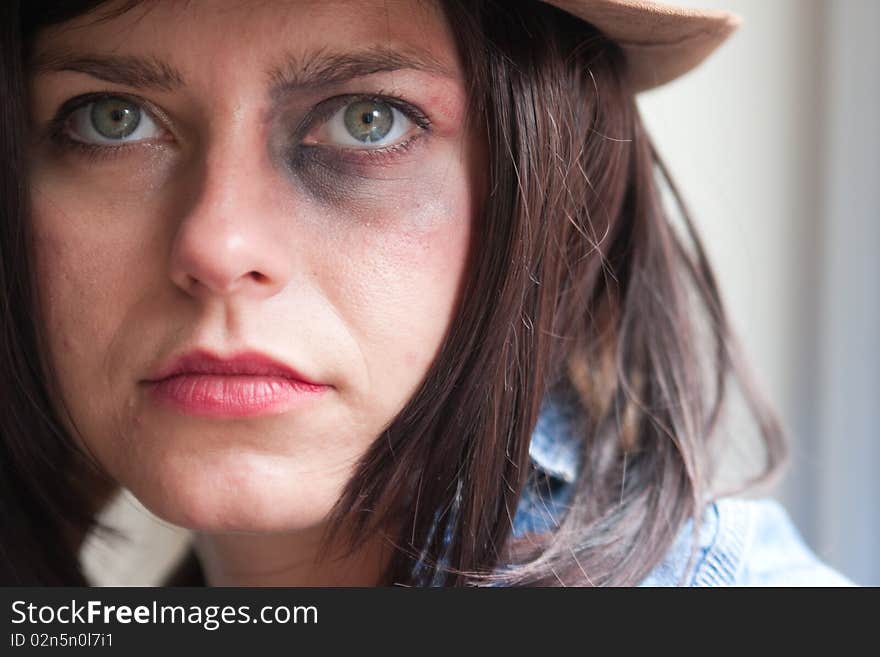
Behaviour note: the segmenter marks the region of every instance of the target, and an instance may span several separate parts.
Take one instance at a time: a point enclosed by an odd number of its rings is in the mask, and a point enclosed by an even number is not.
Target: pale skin
[[[380,537],[351,557],[315,560],[327,514],[352,473],[354,464],[418,388],[450,328],[463,286],[472,224],[481,207],[485,165],[481,139],[465,130],[466,90],[453,35],[439,8],[417,1],[311,2],[179,2],[163,0],[100,23],[81,18],[40,34],[34,47],[40,67],[30,78],[32,130],[31,184],[35,266],[48,350],[60,397],[79,431],[70,431],[108,473],[161,519],[195,531],[197,551],[211,585],[375,585],[390,552]],[[145,393],[143,381],[168,356],[196,347],[261,350],[332,388],[317,403],[286,413],[234,419],[193,416],[156,405]],[[142,111],[136,133],[89,150],[50,138],[50,123],[67,100],[95,92],[116,94]],[[351,145],[344,124],[329,116],[304,126],[308,112],[330,98],[359,93],[400,101],[429,120],[420,124],[401,113],[391,140]],[[369,51],[404,54],[390,70],[368,73],[318,86],[293,85],[330,53],[358,60]],[[175,73],[171,80],[119,79],[120,57],[146,58]],[[69,141],[94,143],[93,113],[79,109],[58,125]],[[312,145],[316,160],[297,157],[302,145]],[[82,65],[86,58],[110,63],[102,69]]]

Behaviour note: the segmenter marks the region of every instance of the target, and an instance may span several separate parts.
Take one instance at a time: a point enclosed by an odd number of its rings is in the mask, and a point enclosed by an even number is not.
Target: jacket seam
[[[715,538],[695,571],[691,585],[699,587],[708,586],[730,586],[735,582],[744,562],[743,556],[753,530],[753,518],[748,501],[744,500],[729,499],[714,502],[713,505],[718,516],[718,525]]]

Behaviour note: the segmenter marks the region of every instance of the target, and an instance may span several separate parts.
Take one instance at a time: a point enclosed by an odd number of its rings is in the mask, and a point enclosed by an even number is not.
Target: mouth
[[[218,417],[240,417],[257,415],[286,413],[321,398],[332,386],[316,382],[286,364],[255,351],[241,352],[224,358],[206,350],[195,350],[179,357],[144,382],[155,402],[184,414]]]

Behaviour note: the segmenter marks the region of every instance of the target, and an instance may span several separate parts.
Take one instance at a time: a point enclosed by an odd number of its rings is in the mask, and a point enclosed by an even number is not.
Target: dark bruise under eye
[[[402,159],[412,152],[420,148],[425,141],[423,133],[415,135],[406,141],[396,145],[379,149],[339,149],[330,147],[301,145],[293,150],[287,164],[291,172],[315,198],[324,202],[340,202],[354,195],[369,194],[378,182],[398,180],[404,177],[395,174]]]
[[[394,179],[393,169],[401,160],[424,142],[430,131],[431,121],[420,109],[401,99],[379,94],[359,94],[340,96],[328,99],[312,109],[299,125],[285,158],[286,163],[292,174],[298,178],[313,195],[325,201],[338,201],[350,195],[354,188],[372,182]],[[375,147],[348,147],[341,145],[318,143],[307,143],[303,141],[308,133],[323,122],[328,120],[341,108],[347,106],[367,108],[384,105],[395,108],[419,128],[416,132],[407,136],[401,142]]]

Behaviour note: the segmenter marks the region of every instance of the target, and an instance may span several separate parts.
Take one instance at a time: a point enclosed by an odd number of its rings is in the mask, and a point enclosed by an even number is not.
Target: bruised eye
[[[394,145],[410,134],[417,125],[400,110],[389,103],[376,99],[362,99],[345,104],[337,109],[302,141],[306,144],[318,144],[345,147],[361,147]]]
[[[67,129],[70,137],[78,141],[93,144],[113,144],[154,139],[161,135],[161,130],[148,113],[141,108],[138,104],[121,97],[106,97],[85,104],[71,112],[68,120]]]

